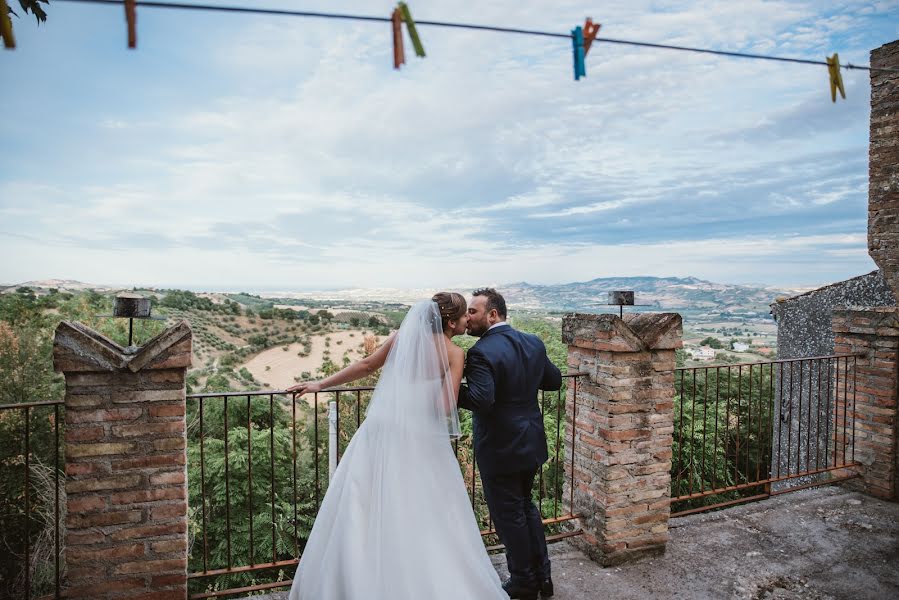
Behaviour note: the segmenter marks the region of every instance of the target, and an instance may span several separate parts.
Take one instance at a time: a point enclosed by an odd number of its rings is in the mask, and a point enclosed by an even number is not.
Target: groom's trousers
[[[526,586],[532,586],[551,576],[547,546],[540,512],[532,500],[532,491],[537,469],[520,472],[482,475],[485,498],[495,527],[501,542],[504,544],[509,572],[514,583]]]

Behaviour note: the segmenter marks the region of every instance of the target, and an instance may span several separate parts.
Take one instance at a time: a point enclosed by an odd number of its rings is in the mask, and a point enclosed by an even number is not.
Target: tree
[[[188,430],[188,479],[190,528],[195,541],[191,549],[190,572],[227,567],[228,563],[239,566],[268,561],[293,559],[301,551],[311,529],[326,482],[316,479],[315,461],[327,460],[327,435],[320,435],[325,423],[319,423],[320,437],[316,450],[312,411],[302,399],[296,401],[297,431],[293,432],[291,407],[280,402],[271,405],[268,398],[212,398],[205,400],[203,409],[204,425],[202,435],[197,425]],[[190,593],[258,584],[267,575],[250,572],[190,581]],[[196,424],[199,420],[199,402],[188,403],[188,422]],[[318,473],[326,472],[327,466],[321,464]],[[228,430],[225,436],[226,402]],[[204,563],[204,549],[208,558]]]
[[[60,398],[63,390],[62,378],[52,371],[52,340],[48,334],[34,326],[11,327],[0,320],[0,404],[10,404]]]
[[[675,377],[676,396],[674,407],[674,425],[672,469],[672,496],[682,496],[702,490],[714,489],[756,481],[769,472],[771,462],[770,433],[774,416],[773,398],[771,398],[773,370],[768,368],[710,367],[711,368],[681,370]],[[685,510],[759,493],[761,486],[678,502],[677,510]]]
[[[34,15],[38,23],[46,22],[47,18],[47,14],[40,5],[41,3],[49,5],[49,0],[19,0],[19,3],[25,13],[30,13]],[[9,13],[19,16],[10,6],[9,8]]]
[[[33,407],[27,412],[23,409],[9,409],[0,411],[0,521],[0,545],[5,549],[0,554],[0,597],[24,597],[23,561],[26,543],[35,549],[39,540],[46,539],[46,525],[52,526],[52,518],[46,523],[47,504],[35,486],[36,476],[50,473],[49,480],[53,480],[52,470],[56,453],[54,434],[58,421],[62,419],[62,411],[54,407]],[[58,399],[62,397],[64,385],[61,377],[52,371],[52,328],[54,320],[41,314],[38,299],[29,294],[9,294],[2,297],[0,313],[11,320],[0,320],[0,404],[11,404]],[[24,500],[25,458],[23,433],[27,427],[30,437],[30,536],[25,535],[25,511]],[[31,597],[46,593],[46,557],[42,554],[43,562],[32,562]]]
[[[723,343],[717,338],[710,336],[699,342],[700,346],[707,346],[714,349],[723,349],[724,347]]]

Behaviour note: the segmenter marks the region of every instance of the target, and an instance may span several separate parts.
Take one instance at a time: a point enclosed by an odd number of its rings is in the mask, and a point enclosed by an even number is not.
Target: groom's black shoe
[[[539,586],[540,590],[540,594],[542,598],[548,598],[554,595],[554,588],[553,583],[551,578],[547,578],[542,580],[541,579]]]
[[[538,596],[538,588],[530,586],[525,586],[514,583],[511,579],[502,584],[504,590],[509,596],[511,600],[537,600]]]

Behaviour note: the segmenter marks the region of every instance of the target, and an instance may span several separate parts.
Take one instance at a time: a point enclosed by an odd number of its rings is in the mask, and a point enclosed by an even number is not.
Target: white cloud
[[[63,143],[50,143],[49,123],[36,144],[15,129],[13,143],[27,148],[0,172],[1,251],[28,257],[0,267],[0,279],[11,281],[52,275],[119,282],[142,272],[143,281],[270,284],[301,279],[304,288],[326,285],[399,285],[484,278],[490,281],[593,277],[606,261],[631,273],[688,274],[734,280],[787,280],[812,276],[803,258],[831,252],[830,277],[850,276],[865,261],[864,246],[821,236],[854,235],[865,227],[863,166],[819,160],[824,148],[839,156],[860,153],[867,139],[867,77],[846,73],[849,102],[831,106],[823,68],[741,60],[596,43],[587,59],[588,78],[572,82],[568,41],[421,27],[428,58],[412,57],[399,73],[391,68],[389,26],[300,19],[246,19],[230,16],[190,38],[167,37],[165,51],[151,45],[137,51],[144,70],[121,83],[124,90],[136,86],[150,99],[138,108],[113,94],[36,93],[25,80],[10,93],[39,96]],[[865,29],[890,3],[870,7],[862,2],[651,2],[645,0],[594,12],[602,36],[819,58],[842,40],[852,40],[840,58],[862,62],[875,41]],[[497,2],[477,7],[453,0],[414,7],[417,19],[447,19],[566,31],[585,17],[582,3]],[[102,81],[106,56],[89,59],[89,82]],[[784,238],[784,232],[805,217],[809,222],[803,236]],[[350,1],[340,11],[370,13],[370,4]],[[158,14],[144,37],[166,36]],[[776,214],[789,221],[761,236]],[[322,0],[304,9],[335,10]]]

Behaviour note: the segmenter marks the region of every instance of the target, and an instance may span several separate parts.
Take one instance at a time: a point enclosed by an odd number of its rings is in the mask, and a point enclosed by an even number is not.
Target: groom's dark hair
[[[484,296],[487,298],[486,309],[487,313],[491,310],[496,309],[498,316],[505,320],[507,316],[506,302],[501,294],[493,288],[481,288],[474,291],[472,295],[475,297],[478,296]]]

